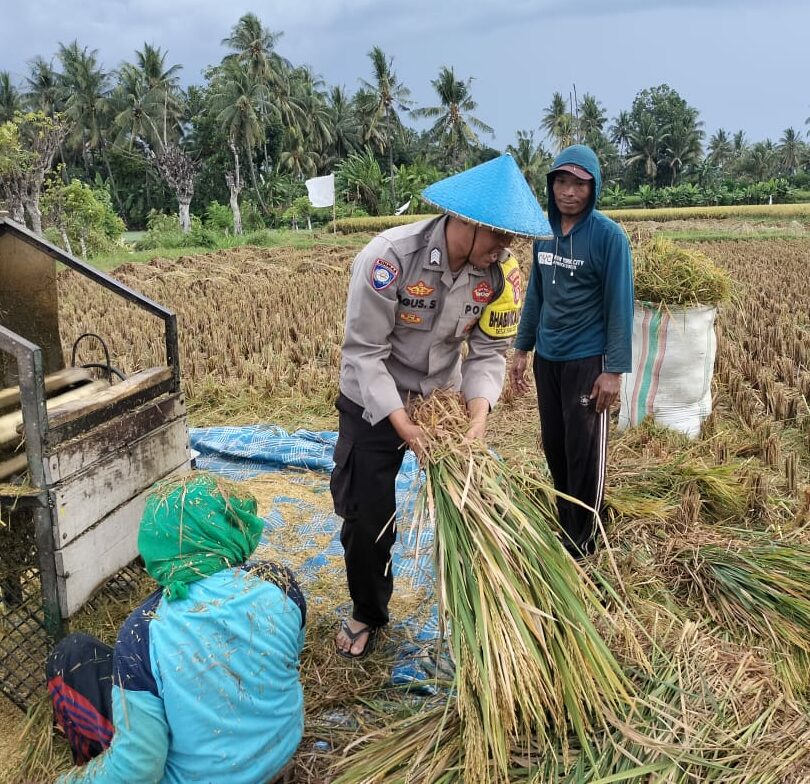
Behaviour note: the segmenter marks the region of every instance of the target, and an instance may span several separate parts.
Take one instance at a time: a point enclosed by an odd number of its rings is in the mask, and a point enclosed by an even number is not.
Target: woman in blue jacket
[[[629,243],[622,228],[594,208],[602,185],[598,160],[591,148],[577,144],[564,149],[555,160],[548,176],[549,207],[548,213],[554,236],[534,241],[531,273],[518,331],[510,377],[517,393],[527,390],[525,375],[528,353],[534,349],[533,367],[538,399],[543,447],[556,489],[578,499],[598,513],[604,490],[609,408],[618,398],[621,373],[631,371],[633,306],[633,275]],[[566,546],[577,557],[593,550],[596,530],[594,514],[579,505],[560,499],[558,505],[561,525],[566,536]]]
[[[148,499],[137,540],[147,571],[161,586],[124,622],[113,649],[84,634],[72,634],[57,646],[46,666],[56,719],[69,741],[78,766],[58,780],[63,784],[188,784],[192,782],[264,784],[277,776],[294,754],[303,733],[303,696],[298,669],[307,605],[290,571],[273,564],[247,561],[259,542],[264,523],[256,514],[256,501],[233,486],[203,474],[159,484]]]

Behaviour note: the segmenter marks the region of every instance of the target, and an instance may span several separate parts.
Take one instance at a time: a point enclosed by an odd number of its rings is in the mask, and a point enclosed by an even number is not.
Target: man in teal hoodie
[[[549,215],[554,237],[534,241],[532,268],[517,337],[510,377],[515,392],[525,393],[528,352],[534,350],[533,368],[537,393],[543,446],[556,489],[577,499],[598,512],[603,500],[609,409],[618,397],[621,373],[631,371],[633,306],[633,274],[629,243],[621,227],[594,208],[601,190],[601,173],[597,157],[590,148],[578,144],[561,151],[548,175]],[[577,558],[594,550],[597,517],[583,506],[559,499],[558,508],[566,546]]]

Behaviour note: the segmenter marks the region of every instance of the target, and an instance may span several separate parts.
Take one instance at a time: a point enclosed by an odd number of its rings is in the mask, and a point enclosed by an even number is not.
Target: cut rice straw
[[[500,780],[507,780],[510,748],[514,742],[556,754],[555,738],[573,733],[584,744],[590,733],[630,715],[635,704],[633,688],[593,624],[592,615],[607,619],[596,588],[564,549],[558,535],[554,490],[538,481],[532,493],[526,478],[499,461],[480,442],[462,442],[468,418],[457,396],[435,394],[413,415],[429,436],[425,486],[418,513],[435,526],[437,589],[440,612],[457,666],[456,676],[457,708],[462,724],[467,780],[483,780],[495,772]]]

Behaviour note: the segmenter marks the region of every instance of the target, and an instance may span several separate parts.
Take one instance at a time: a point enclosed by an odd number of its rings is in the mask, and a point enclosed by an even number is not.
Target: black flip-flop
[[[336,653],[343,658],[354,659],[363,659],[373,651],[376,643],[378,628],[367,625],[356,631],[352,631],[346,619],[342,619],[340,625],[340,630],[349,638],[352,646],[362,634],[368,633],[366,644],[360,653],[354,654],[350,650],[346,651],[336,645]]]

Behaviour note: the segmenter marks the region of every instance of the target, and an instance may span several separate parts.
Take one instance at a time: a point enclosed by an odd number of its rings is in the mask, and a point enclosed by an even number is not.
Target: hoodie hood
[[[602,184],[601,172],[597,156],[588,146],[577,144],[566,148],[555,158],[547,178],[548,200],[548,216],[554,232],[558,236],[561,232],[561,216],[554,197],[552,185],[555,169],[564,164],[574,164],[583,168],[592,175],[594,184],[592,196],[586,212],[578,222],[574,230],[586,222],[592,213],[601,192]]]

